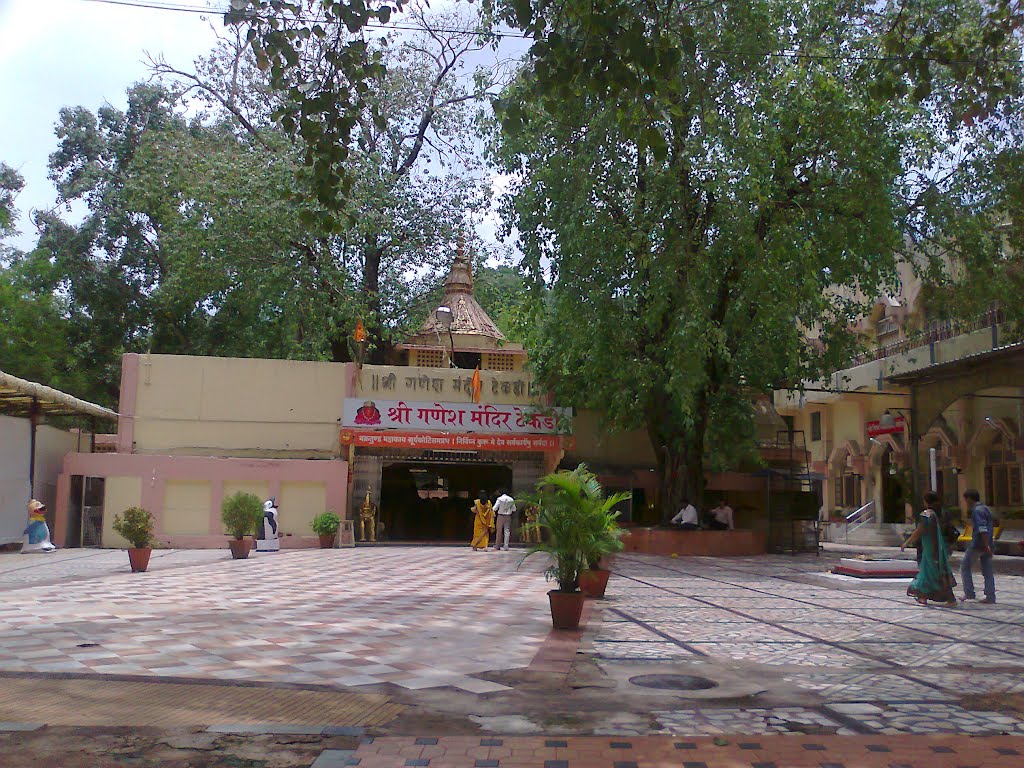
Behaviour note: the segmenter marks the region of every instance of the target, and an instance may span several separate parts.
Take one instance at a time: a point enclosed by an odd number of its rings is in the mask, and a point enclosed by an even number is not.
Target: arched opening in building
[[[470,542],[474,518],[470,508],[481,490],[485,490],[493,502],[500,490],[510,491],[513,477],[512,468],[506,465],[486,462],[440,463],[410,461],[394,463],[383,467],[381,478],[380,518],[384,525],[386,538],[391,541]]]
[[[883,522],[890,523],[905,523],[905,504],[909,500],[910,488],[910,480],[906,473],[897,464],[894,452],[890,446],[882,453],[880,461],[881,489],[881,496],[883,511]]]

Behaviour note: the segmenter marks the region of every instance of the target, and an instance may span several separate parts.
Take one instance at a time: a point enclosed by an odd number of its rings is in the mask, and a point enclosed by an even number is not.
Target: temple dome
[[[471,260],[464,253],[461,241],[455,257],[445,281],[445,291],[441,306],[448,306],[452,310],[453,319],[450,331],[454,335],[475,335],[502,341],[506,338],[476,300],[473,294],[473,281]],[[446,335],[447,331],[441,323],[434,309],[419,329],[408,341],[415,344],[417,340],[436,339],[438,334]]]

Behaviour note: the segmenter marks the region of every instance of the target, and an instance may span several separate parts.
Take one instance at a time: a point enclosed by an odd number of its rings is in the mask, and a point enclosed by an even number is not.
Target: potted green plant
[[[552,557],[553,562],[546,572],[547,577],[556,581],[559,588],[548,592],[554,629],[578,629],[585,595],[579,589],[580,573],[588,567],[590,559],[603,548],[609,546],[610,535],[606,532],[598,533],[598,521],[616,504],[626,498],[626,494],[616,494],[605,500],[595,476],[582,464],[572,471],[562,470],[547,475],[538,481],[536,503],[539,509],[536,520],[524,527],[526,535],[542,528],[546,533],[541,542],[532,547],[527,557],[537,553],[545,553]]]
[[[262,503],[259,497],[245,492],[238,492],[222,501],[221,516],[223,525],[226,533],[232,537],[229,544],[233,559],[244,559],[248,557],[251,547],[251,540],[244,537],[253,534],[257,526],[262,520]]]
[[[588,504],[583,523],[587,528],[588,534],[584,539],[586,568],[580,572],[580,589],[586,596],[603,599],[611,573],[610,569],[602,566],[603,562],[610,556],[623,549],[622,537],[625,532],[620,527],[617,521],[619,513],[613,509],[618,504],[630,498],[631,494],[627,492],[618,493],[606,498],[595,476],[588,472],[584,488]]]
[[[132,572],[145,572],[148,568],[152,550],[152,542],[154,523],[151,513],[142,508],[133,506],[116,515],[112,526],[113,530],[129,542],[128,555]]]
[[[338,515],[332,511],[327,511],[315,516],[311,523],[312,530],[318,535],[321,548],[333,548],[338,530],[340,526],[340,519]]]

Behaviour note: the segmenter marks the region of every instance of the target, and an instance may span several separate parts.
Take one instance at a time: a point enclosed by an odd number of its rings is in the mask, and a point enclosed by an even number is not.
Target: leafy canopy
[[[751,396],[843,367],[854,347],[847,329],[876,291],[895,283],[897,262],[908,233],[934,227],[936,214],[921,174],[936,158],[951,165],[961,136],[949,129],[961,81],[932,79],[931,95],[893,86],[895,76],[877,56],[896,12],[866,4],[796,0],[671,4],[603,0],[596,4],[515,3],[505,6],[506,17],[537,36],[520,79],[498,102],[503,129],[495,144],[496,163],[513,178],[503,209],[508,228],[518,233],[525,269],[534,283],[536,332],[530,343],[535,367],[563,401],[603,411],[613,428],[646,428],[660,461],[664,507],[674,508],[685,491],[699,502],[708,447],[725,460],[753,436]],[[960,161],[956,171],[969,174],[970,164]]]

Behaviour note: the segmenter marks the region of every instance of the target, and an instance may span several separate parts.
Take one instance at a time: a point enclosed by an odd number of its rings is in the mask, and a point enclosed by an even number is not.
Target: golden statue
[[[364,501],[359,508],[360,540],[363,541],[375,542],[375,522],[377,510],[377,506],[371,501],[371,491],[368,487]]]
[[[522,529],[523,540],[527,543],[540,543],[541,539],[541,535],[539,527],[537,523],[539,515],[539,509],[537,505],[533,504],[528,504],[524,509],[525,524]]]

